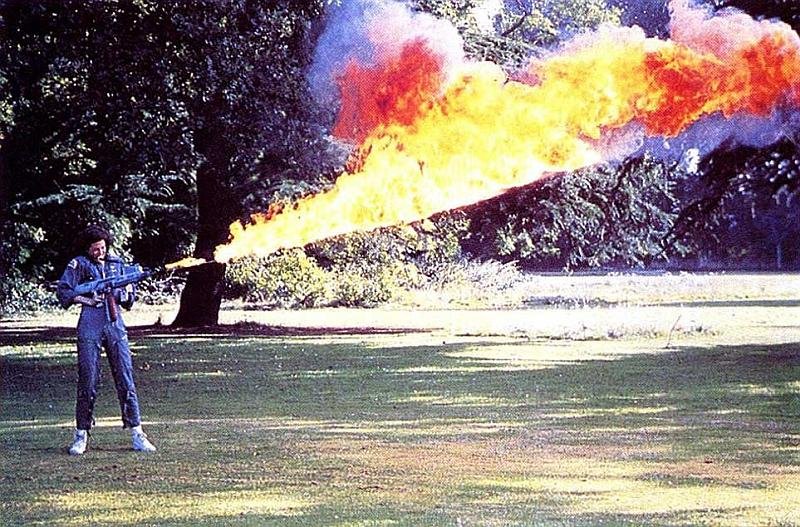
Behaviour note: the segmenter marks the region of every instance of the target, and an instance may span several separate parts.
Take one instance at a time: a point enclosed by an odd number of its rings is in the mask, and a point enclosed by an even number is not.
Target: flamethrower
[[[169,272],[183,270],[208,263],[206,260],[198,259],[192,259],[190,262],[188,259],[151,269],[143,267],[137,264],[123,266],[123,272],[119,275],[79,284],[74,291],[79,295],[86,295],[90,296],[95,293],[101,294],[117,288],[121,288],[131,284],[136,283],[152,276],[160,275]]]
[[[116,321],[117,315],[116,299],[113,290],[125,287],[131,284],[138,282],[155,274],[153,270],[143,268],[139,265],[135,264],[123,266],[123,272],[119,275],[83,283],[75,287],[75,293],[79,296],[91,297],[104,303],[110,321]]]
[[[205,259],[187,259],[151,269],[137,264],[129,265],[123,265],[122,274],[79,284],[75,289],[76,296],[85,296],[97,299],[104,303],[110,320],[115,321],[117,317],[116,299],[114,293],[115,289],[123,288],[131,284],[137,283],[147,278],[173,271],[182,270],[208,263]]]
[[[109,292],[114,289],[121,288],[145,279],[155,274],[158,271],[142,268],[139,264],[123,266],[123,274],[80,284],[75,288],[76,295],[90,296],[96,293],[101,294]]]

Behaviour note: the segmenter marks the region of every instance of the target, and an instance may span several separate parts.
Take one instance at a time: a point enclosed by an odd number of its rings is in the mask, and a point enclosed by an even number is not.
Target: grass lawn
[[[74,332],[77,310],[55,319],[0,322],[0,525],[504,525],[800,525],[800,296],[755,287],[744,299],[730,295],[743,283],[733,275],[720,298],[647,299],[647,306],[630,301],[570,309],[541,305],[514,311],[395,311],[225,312],[226,325],[206,331],[178,332],[132,318],[130,334],[145,428],[159,450],[150,456],[129,451],[129,434],[122,430],[106,360],[96,422],[87,454],[69,457],[75,393]]]

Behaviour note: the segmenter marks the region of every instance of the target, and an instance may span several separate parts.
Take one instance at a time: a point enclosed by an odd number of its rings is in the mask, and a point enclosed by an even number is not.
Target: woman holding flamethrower
[[[86,228],[80,235],[79,243],[86,253],[71,259],[58,282],[57,295],[59,302],[65,309],[74,304],[82,306],[77,328],[78,336],[78,376],[76,410],[76,428],[69,454],[80,455],[86,451],[90,430],[94,424],[94,409],[100,377],[100,352],[104,348],[111,368],[122,416],[123,428],[131,428],[133,450],[144,452],[155,452],[155,448],[142,430],[138,397],[134,382],[132,362],[125,323],[121,315],[120,305],[129,311],[135,300],[135,283],[129,283],[121,287],[107,287],[101,292],[84,293],[80,285],[92,282],[112,284],[106,279],[125,275],[126,267],[121,259],[107,253],[113,241],[108,231],[96,224]]]

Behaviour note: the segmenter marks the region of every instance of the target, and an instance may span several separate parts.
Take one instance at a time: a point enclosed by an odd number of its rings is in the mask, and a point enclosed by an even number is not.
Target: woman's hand
[[[94,292],[92,297],[82,296],[84,295],[79,295],[73,298],[73,303],[84,305],[90,307],[98,307],[103,304],[103,300],[101,296]]]

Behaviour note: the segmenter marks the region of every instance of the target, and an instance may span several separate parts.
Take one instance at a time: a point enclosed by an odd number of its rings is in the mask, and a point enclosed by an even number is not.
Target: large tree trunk
[[[176,327],[196,327],[217,325],[222,296],[221,288],[225,272],[225,264],[212,263],[192,270],[189,274],[186,285],[181,295],[179,311],[172,325]]]
[[[216,168],[225,164],[214,163],[211,158],[199,168],[197,175],[198,219],[198,236],[194,256],[213,261],[214,248],[228,240],[230,224],[238,217],[238,208],[235,204],[230,191],[223,181],[224,175]],[[217,325],[222,297],[222,291],[225,268],[224,264],[212,263],[191,269],[186,284],[181,296],[179,311],[172,325],[178,327],[193,327]]]

